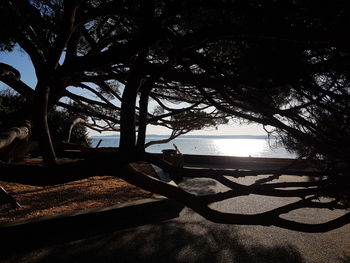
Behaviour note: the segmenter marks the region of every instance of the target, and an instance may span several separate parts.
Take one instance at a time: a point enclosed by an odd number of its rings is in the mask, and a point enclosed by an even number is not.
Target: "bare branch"
[[[122,176],[123,179],[132,184],[153,192],[166,196],[182,203],[210,221],[217,223],[247,225],[257,225],[270,226],[272,225],[292,230],[307,232],[311,233],[320,232],[326,232],[350,223],[350,213],[346,214],[328,222],[319,224],[306,224],[280,218],[279,215],[288,210],[293,206],[296,207],[301,208],[303,203],[302,201],[295,204],[286,205],[286,208],[278,208],[273,212],[270,211],[256,214],[248,214],[250,215],[220,212],[209,207],[201,201],[198,197],[172,185],[164,183],[160,181],[145,175],[126,164],[122,169],[127,176]],[[313,205],[311,203],[307,203],[305,207]]]

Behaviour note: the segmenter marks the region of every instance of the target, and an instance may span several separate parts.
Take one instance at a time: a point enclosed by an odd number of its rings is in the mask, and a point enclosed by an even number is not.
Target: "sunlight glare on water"
[[[162,149],[174,149],[174,143],[183,154],[212,155],[230,156],[253,157],[294,158],[297,157],[289,152],[281,146],[270,148],[270,145],[274,146],[276,141],[274,140],[269,141],[266,139],[238,138],[223,138],[218,136],[214,137],[208,136],[199,136],[185,137],[178,138],[166,144],[159,144],[153,145],[147,148],[147,152],[158,153],[162,153]],[[117,147],[119,144],[119,137],[96,137],[92,139],[92,147],[96,146],[100,139],[104,139],[103,140],[99,147]],[[148,136],[146,142],[167,138],[167,136]]]
[[[262,152],[264,152],[266,146],[266,142],[262,140],[239,139],[216,139],[218,140],[214,140],[214,142],[216,150],[219,154],[231,156],[261,156]]]

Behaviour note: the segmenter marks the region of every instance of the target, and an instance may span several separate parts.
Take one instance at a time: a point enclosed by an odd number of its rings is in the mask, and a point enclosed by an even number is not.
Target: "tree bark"
[[[135,150],[136,142],[136,129],[135,125],[136,103],[137,94],[141,84],[143,72],[143,66],[147,51],[144,51],[138,56],[136,60],[133,68],[130,73],[126,84],[123,93],[122,98],[120,120],[120,151],[125,153],[129,153]]]
[[[34,110],[34,120],[35,128],[37,131],[40,148],[42,152],[44,164],[48,166],[52,166],[56,164],[56,157],[53,145],[50,134],[49,129],[47,118],[48,110],[49,93],[50,89],[49,86],[39,82],[35,92],[36,92]]]
[[[146,134],[147,124],[148,104],[150,89],[146,88],[148,89],[144,89],[141,93],[139,104],[140,111],[139,115],[139,119],[138,124],[139,122],[138,131],[137,143],[136,147],[139,152],[144,152],[145,150],[145,144]]]
[[[136,140],[135,116],[136,112],[135,110],[137,93],[139,85],[139,79],[135,79],[128,82],[124,89],[122,100],[120,120],[120,144],[119,146],[121,151],[126,152],[134,149]]]

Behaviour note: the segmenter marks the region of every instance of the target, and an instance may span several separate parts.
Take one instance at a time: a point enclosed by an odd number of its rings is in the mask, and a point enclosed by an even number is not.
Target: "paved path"
[[[260,262],[283,263],[350,263],[350,225],[341,228],[327,233],[317,234],[302,233],[274,227],[225,225],[211,223],[188,209],[184,209],[179,218],[163,222],[156,225],[148,225],[126,230],[113,232],[64,244],[36,250],[20,255],[15,256],[3,262],[202,262],[231,262],[256,263]],[[215,204],[215,208],[221,211],[234,212],[255,213],[293,201],[293,198],[274,198],[252,196],[243,198],[238,198]],[[337,211],[303,209],[294,212],[288,217],[305,222],[321,222],[334,217],[343,212]],[[211,180],[196,179],[183,182],[181,186],[194,193],[208,193],[225,190],[225,187]],[[240,179],[240,183],[251,183],[253,178]],[[283,177],[279,180],[287,179]]]

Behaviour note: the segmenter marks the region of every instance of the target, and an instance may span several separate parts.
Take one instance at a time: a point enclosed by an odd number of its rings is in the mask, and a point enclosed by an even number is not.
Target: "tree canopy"
[[[89,126],[97,130],[120,130],[119,152],[106,159],[106,173],[113,173],[112,164],[128,174],[124,179],[134,184],[180,201],[214,222],[237,223],[251,223],[270,224],[306,231],[319,231],[342,225],[349,221],[349,215],[321,226],[311,226],[282,219],[278,215],[302,207],[345,207],[344,197],[348,197],[350,144],[349,123],[349,70],[350,62],[349,41],[345,33],[350,24],[348,3],[343,0],[332,2],[306,1],[223,1],[200,0],[182,1],[169,1],[47,0],[9,0],[1,2],[0,19],[10,26],[1,28],[0,49],[8,51],[17,45],[28,54],[34,66],[38,84],[32,88],[22,82],[16,68],[0,63],[0,80],[25,97],[28,102],[28,109],[17,116],[18,126],[26,128],[23,123],[31,123],[40,135],[39,141],[47,166],[55,166],[56,159],[48,122],[48,112],[58,106],[89,117]],[[179,189],[154,181],[124,165],[136,160],[146,160],[173,172],[190,177],[203,176],[214,178],[210,173],[175,168],[145,153],[145,137],[147,124],[160,125],[171,128],[173,138],[194,129],[226,123],[231,117],[264,125],[269,133],[277,133],[285,145],[304,156],[328,161],[328,170],[312,175],[321,179],[314,183],[297,185],[306,188],[299,191],[288,190],[282,194],[276,184],[247,187],[226,182],[224,170],[215,174],[215,179],[233,189],[226,193],[213,196],[214,200],[259,192],[268,195],[295,195],[303,198],[300,202],[253,217],[245,215],[224,215],[206,206],[213,201],[198,202],[210,197],[195,197]],[[334,199],[329,203],[314,202],[320,196],[329,196]],[[51,183],[76,178],[70,175],[46,181]],[[91,94],[86,96],[73,91],[69,87],[75,87]],[[150,99],[158,106],[154,109],[148,109]],[[4,146],[14,141],[6,138]],[[295,187],[295,184],[287,184],[280,187]],[[85,170],[89,175],[96,170]],[[295,174],[291,170],[284,173]]]

